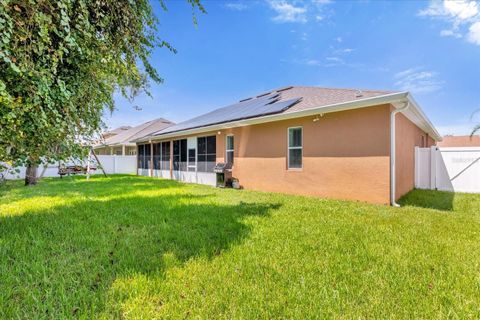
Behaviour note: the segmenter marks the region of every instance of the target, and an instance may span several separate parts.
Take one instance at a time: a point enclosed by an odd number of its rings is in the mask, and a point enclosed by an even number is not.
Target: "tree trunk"
[[[36,185],[37,183],[37,165],[31,164],[29,164],[26,169],[25,180],[25,186],[29,186]]]

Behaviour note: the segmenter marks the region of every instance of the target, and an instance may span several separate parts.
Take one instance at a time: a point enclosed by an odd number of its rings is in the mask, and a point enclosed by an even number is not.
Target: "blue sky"
[[[397,90],[410,90],[425,112],[442,134],[469,134],[475,122],[480,122],[480,114],[472,115],[480,106],[480,2],[470,1],[457,2],[399,1],[392,2],[372,1],[224,1],[202,1],[208,14],[197,13],[198,25],[192,24],[192,10],[186,1],[167,1],[168,12],[163,12],[154,0],[153,4],[160,20],[159,34],[179,51],[175,55],[164,49],[156,49],[151,60],[165,81],[162,85],[151,84],[152,98],[140,94],[132,104],[116,94],[116,112],[104,118],[110,128],[122,125],[135,125],[154,118],[163,117],[178,122],[267,90],[288,85],[306,85],[331,87]]]

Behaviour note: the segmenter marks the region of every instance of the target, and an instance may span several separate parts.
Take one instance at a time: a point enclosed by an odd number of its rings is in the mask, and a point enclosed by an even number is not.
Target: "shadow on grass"
[[[173,181],[129,178],[123,179],[90,181],[80,188],[75,180],[75,186],[66,185],[84,195],[91,195],[89,200],[76,201],[72,204],[56,206],[46,211],[34,211],[21,215],[0,218],[0,238],[2,258],[0,262],[0,277],[4,289],[0,301],[0,314],[7,318],[19,316],[62,318],[76,316],[94,317],[103,311],[109,289],[116,278],[139,274],[161,278],[169,268],[179,266],[194,258],[211,259],[243,240],[249,233],[251,228],[242,220],[249,216],[267,216],[270,210],[280,208],[278,204],[247,203],[239,201],[225,202],[214,194],[191,193],[167,190],[166,194],[155,194],[144,196],[127,196],[134,189],[147,190],[155,188],[182,188],[181,184]],[[51,195],[67,186],[54,180],[47,193]],[[99,198],[113,192],[124,197],[104,200]],[[129,182],[142,184],[134,188],[127,186]]]
[[[403,206],[411,206],[425,208],[435,209],[445,211],[453,211],[453,204],[455,193],[451,192],[432,190],[425,190],[415,189],[405,195],[399,200],[399,204]]]

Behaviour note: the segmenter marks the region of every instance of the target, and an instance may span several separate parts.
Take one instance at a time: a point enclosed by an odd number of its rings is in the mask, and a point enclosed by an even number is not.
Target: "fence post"
[[[415,167],[414,176],[414,187],[417,188],[418,188],[419,182],[419,147],[417,146],[415,146],[414,157],[414,163]]]
[[[116,174],[116,154],[114,154],[113,159],[113,174]]]
[[[436,188],[436,173],[437,147],[435,146],[431,146],[430,149],[430,188],[431,190],[435,190]]]

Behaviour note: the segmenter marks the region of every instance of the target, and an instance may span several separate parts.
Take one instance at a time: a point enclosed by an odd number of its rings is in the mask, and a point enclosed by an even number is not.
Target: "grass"
[[[402,208],[247,191],[227,190],[134,176],[114,176],[109,178],[95,177],[87,182],[84,177],[44,180],[38,186],[26,188],[19,183],[11,183],[0,191],[0,318],[30,319],[53,318],[110,318],[145,319],[168,318],[242,319],[377,318],[480,318],[480,195],[455,194],[430,191],[414,191],[402,199]]]

